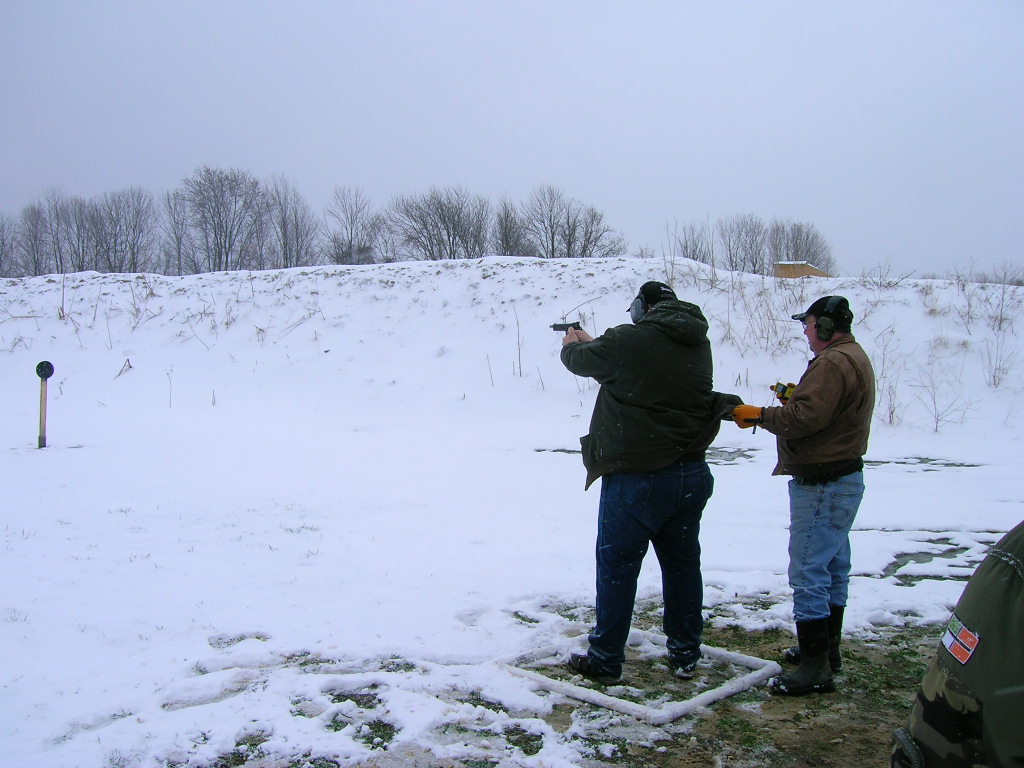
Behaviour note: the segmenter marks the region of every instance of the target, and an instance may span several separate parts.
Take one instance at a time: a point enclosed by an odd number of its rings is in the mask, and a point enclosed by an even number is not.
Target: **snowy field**
[[[628,320],[625,309],[642,281],[666,279],[710,318],[718,389],[767,406],[774,381],[797,381],[808,357],[799,324],[788,319],[823,294],[844,293],[856,314],[854,332],[872,357],[880,384],[865,498],[856,526],[848,631],[943,621],[987,547],[1022,518],[1020,440],[1016,419],[1023,389],[1019,288],[955,282],[849,278],[778,281],[658,260],[552,261],[490,258],[478,261],[319,268],[185,277],[86,274],[0,281],[0,451],[4,501],[0,511],[0,764],[54,768],[206,765],[257,742],[266,766],[346,765],[416,751],[438,758],[529,766],[571,766],[603,752],[582,721],[560,732],[540,719],[559,700],[498,664],[545,646],[577,643],[593,601],[593,553],[598,487],[585,494],[577,439],[586,432],[596,387],[564,371],[552,322],[580,319],[592,334]],[[712,621],[756,628],[791,626],[786,578],[787,501],[785,480],[773,477],[774,437],[726,424],[714,444],[716,487],[701,529],[707,614]],[[512,721],[542,745],[532,753],[453,737],[456,731],[499,732]],[[50,360],[47,449],[36,449],[40,386],[34,367]],[[639,598],[657,599],[661,576],[651,554],[641,576]]]

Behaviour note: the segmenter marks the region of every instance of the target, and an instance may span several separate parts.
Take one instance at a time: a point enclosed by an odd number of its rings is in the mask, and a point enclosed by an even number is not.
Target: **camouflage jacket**
[[[1024,766],[1024,521],[994,545],[968,582],[946,627],[939,649],[927,670],[910,717],[908,730],[923,754],[927,768],[1005,768]]]

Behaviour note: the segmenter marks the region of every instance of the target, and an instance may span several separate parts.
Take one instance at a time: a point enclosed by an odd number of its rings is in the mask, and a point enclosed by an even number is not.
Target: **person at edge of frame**
[[[707,320],[697,305],[679,300],[670,285],[651,280],[643,285],[628,309],[632,323],[612,327],[596,339],[584,330],[569,329],[562,340],[561,361],[574,374],[595,379],[600,384],[587,436],[581,438],[583,462],[587,472],[585,488],[601,477],[596,554],[596,619],[586,654],[571,654],[568,664],[573,671],[606,684],[621,679],[641,563],[652,543],[661,568],[664,605],[663,623],[670,665],[679,677],[692,677],[701,657],[703,586],[700,564],[699,530],[702,513],[713,490],[713,479],[704,453],[741,398],[712,391],[713,367]]]
[[[1024,550],[1024,522],[1020,523],[992,547],[970,578],[944,629],[944,634],[925,673],[906,725],[894,734],[891,768],[1007,768],[1024,765]]]
[[[792,318],[801,322],[813,357],[789,398],[776,407],[736,406],[732,418],[741,429],[760,426],[777,437],[778,460],[773,475],[791,475],[788,485],[790,512],[788,576],[793,598],[798,647],[786,650],[784,660],[800,664],[795,671],[775,677],[768,683],[773,692],[788,695],[835,691],[833,675],[841,670],[841,634],[848,597],[851,554],[849,534],[864,494],[863,457],[866,452],[875,400],[875,378],[870,360],[852,333],[853,314],[845,296],[823,296]]]

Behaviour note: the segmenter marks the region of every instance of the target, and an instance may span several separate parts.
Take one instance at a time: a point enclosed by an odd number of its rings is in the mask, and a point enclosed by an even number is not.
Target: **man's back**
[[[713,364],[705,317],[695,305],[679,301],[662,301],[646,313],[638,324],[616,326],[594,341],[562,347],[562,362],[575,374],[594,378],[601,384],[588,434],[582,441],[589,486],[595,477],[611,471],[651,471],[679,459],[689,451],[702,453],[706,445],[692,445],[713,420],[712,403]]]

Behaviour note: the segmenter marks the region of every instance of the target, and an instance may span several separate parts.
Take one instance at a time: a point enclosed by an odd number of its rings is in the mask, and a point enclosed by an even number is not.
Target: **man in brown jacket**
[[[774,474],[792,476],[789,482],[790,511],[789,582],[794,594],[794,611],[799,647],[786,652],[787,660],[800,662],[797,671],[771,680],[773,691],[792,696],[834,690],[833,674],[841,668],[839,649],[844,610],[847,602],[851,554],[849,533],[863,496],[863,462],[875,400],[875,379],[870,361],[851,333],[853,314],[845,297],[828,296],[816,300],[806,311],[792,316],[804,324],[804,332],[814,356],[789,399],[780,407],[737,406],[732,416],[741,429],[759,425],[777,436],[778,461]]]

